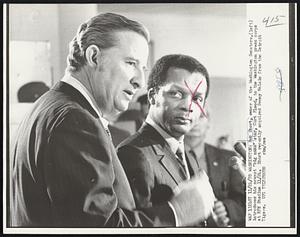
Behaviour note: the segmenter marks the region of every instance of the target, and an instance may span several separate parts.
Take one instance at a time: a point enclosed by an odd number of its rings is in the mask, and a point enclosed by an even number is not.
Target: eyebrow
[[[139,60],[133,57],[125,57],[126,60],[131,60],[139,62]]]
[[[194,96],[199,95],[205,95],[205,93],[197,91],[196,92],[194,95]]]
[[[175,84],[173,84],[171,88],[174,89],[174,88],[177,89],[183,90],[189,94],[191,94],[191,93],[187,87],[186,86],[182,86]],[[197,90],[194,95],[194,96],[198,95],[202,95],[206,94]]]

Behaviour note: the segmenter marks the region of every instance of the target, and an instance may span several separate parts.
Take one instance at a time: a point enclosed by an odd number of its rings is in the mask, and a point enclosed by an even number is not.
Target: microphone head
[[[234,156],[230,158],[229,162],[229,166],[235,171],[239,173],[243,181],[244,179],[245,181],[246,173],[243,161],[241,160],[242,159],[236,156]],[[245,182],[244,180],[243,182]]]
[[[242,142],[238,142],[234,144],[234,148],[237,153],[242,156],[245,161],[246,159],[246,148]]]

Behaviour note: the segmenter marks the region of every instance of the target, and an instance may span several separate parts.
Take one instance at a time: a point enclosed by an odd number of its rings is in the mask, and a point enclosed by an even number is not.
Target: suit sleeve
[[[152,198],[152,191],[154,187],[154,173],[152,167],[149,162],[144,155],[142,151],[135,147],[129,145],[125,145],[118,149],[118,156],[123,166],[130,184],[134,197],[137,207],[140,208],[153,207]]]
[[[115,176],[111,158],[111,143],[109,139],[105,138],[106,134],[98,122],[87,113],[74,109],[58,119],[59,122],[55,121],[49,136],[46,154],[48,154],[43,162],[43,168],[46,186],[51,205],[52,214],[55,226],[70,227],[74,226],[79,227],[131,227],[142,226],[147,227],[173,224],[172,211],[166,205],[156,209],[148,209],[144,212],[135,210],[122,209],[118,207],[118,199],[114,190]]]

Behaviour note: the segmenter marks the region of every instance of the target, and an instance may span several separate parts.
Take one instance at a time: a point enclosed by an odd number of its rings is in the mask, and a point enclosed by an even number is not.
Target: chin
[[[177,134],[181,134],[183,135],[187,133],[188,131],[189,133],[190,127],[190,126],[177,125],[173,127],[173,131],[176,131]]]
[[[119,106],[116,106],[117,110],[121,112],[126,111],[127,110],[129,106],[129,102],[126,102],[122,101],[122,102],[117,105]]]

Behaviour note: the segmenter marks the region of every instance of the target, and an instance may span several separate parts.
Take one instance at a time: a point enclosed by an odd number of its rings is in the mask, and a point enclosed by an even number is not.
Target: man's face
[[[172,67],[168,69],[166,81],[164,85],[160,87],[159,91],[153,96],[155,103],[151,105],[150,112],[153,120],[172,136],[178,139],[188,132],[202,112],[199,106],[203,108],[207,89],[207,85],[205,77],[200,73],[191,73],[184,69]],[[195,91],[200,82],[201,83],[196,92]]]
[[[137,90],[144,86],[145,84],[144,70],[146,66],[148,55],[148,44],[145,38],[135,32],[129,31],[122,32],[116,32],[115,35],[117,41],[116,45],[110,48],[100,51],[100,63],[93,77],[92,84],[93,95],[105,118],[110,119],[122,111],[127,110],[129,104]]]

